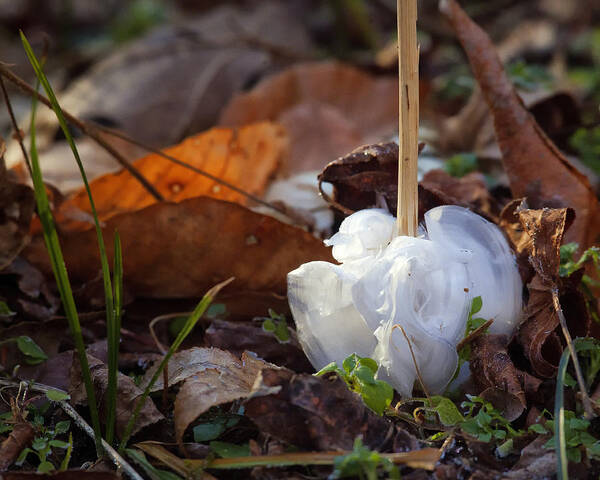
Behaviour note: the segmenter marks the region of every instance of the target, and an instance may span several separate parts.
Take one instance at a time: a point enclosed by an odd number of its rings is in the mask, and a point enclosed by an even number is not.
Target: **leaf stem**
[[[561,305],[557,286],[552,288],[552,296],[554,307],[558,315],[563,335],[565,338],[570,355],[573,361],[576,377],[582,397],[582,402],[585,412],[585,417],[590,420],[596,416],[593,409],[592,402],[588,394],[580,363],[579,363],[576,351],[569,331],[567,326],[566,321]]]

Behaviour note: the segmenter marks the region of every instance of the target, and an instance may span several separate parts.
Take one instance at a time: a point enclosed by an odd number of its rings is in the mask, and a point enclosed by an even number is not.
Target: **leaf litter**
[[[331,261],[330,251],[303,227],[302,207],[290,191],[286,225],[263,211],[248,197],[151,153],[133,163],[166,198],[159,202],[124,171],[103,175],[91,183],[112,263],[112,238],[116,230],[122,239],[127,302],[122,333],[123,342],[141,351],[124,349],[118,381],[117,435],[122,435],[135,404],[157,369],[146,361],[160,358],[164,348],[154,344],[146,326],[154,316],[147,313],[136,324],[126,316],[141,304],[177,306],[202,295],[207,289],[233,275],[236,279],[222,295],[229,300],[197,326],[186,347],[174,355],[152,388],[135,428],[136,439],[154,441],[135,444],[129,452],[149,478],[162,478],[191,474],[183,459],[186,454],[202,457],[193,464],[204,478],[224,478],[222,468],[247,468],[253,478],[294,478],[304,472],[321,479],[334,472],[393,472],[384,459],[409,463],[398,468],[406,478],[544,478],[555,473],[557,456],[538,427],[551,419],[558,361],[569,342],[560,323],[562,314],[572,338],[595,334],[596,276],[592,262],[566,274],[562,245],[575,240],[581,254],[597,240],[597,198],[587,178],[554,145],[525,105],[505,73],[486,34],[473,23],[453,0],[442,7],[467,55],[481,91],[471,99],[488,104],[480,113],[491,116],[508,183],[476,161],[475,167],[425,171],[419,187],[420,213],[439,205],[463,205],[499,225],[513,245],[524,284],[526,306],[521,324],[512,338],[482,332],[466,339],[471,380],[439,397],[379,401],[376,414],[367,400],[340,369],[317,378],[298,344],[287,310],[272,316],[270,298],[285,304],[285,276],[291,269],[311,260]],[[320,169],[321,190],[339,219],[350,212],[377,205],[393,212],[397,199],[397,146],[386,142],[395,129],[397,96],[395,78],[338,62],[297,64],[263,80],[247,92],[239,93],[244,74],[205,112],[212,120],[188,120],[185,129],[165,119],[165,131],[154,135],[144,122],[133,123],[124,114],[140,112],[126,108],[117,126],[140,140],[151,134],[161,147],[186,139],[164,151],[257,197],[267,194],[275,179]],[[27,188],[10,181],[6,199],[24,209],[23,217],[14,219],[0,293],[17,314],[1,319],[3,337],[26,334],[51,358],[39,365],[26,366],[12,344],[0,345],[0,363],[7,378],[31,379],[70,391],[72,404],[84,407],[86,400],[62,317],[48,318],[60,312],[49,278],[51,269],[34,222],[30,230],[31,207],[20,196]],[[89,208],[83,191],[56,200],[55,211],[66,262],[84,306],[98,277],[98,252],[86,213]],[[103,411],[108,381],[100,316],[82,321],[96,390]],[[567,408],[583,416],[576,371],[570,368],[564,395]],[[596,353],[579,357],[587,378],[586,391],[599,391]],[[273,66],[291,63],[290,51],[257,41],[258,54],[269,53]],[[182,326],[173,318],[162,327],[161,342],[170,342]],[[582,447],[575,447],[592,473],[599,468],[594,456]],[[233,36],[244,41],[253,36],[242,29]],[[500,186],[490,184],[491,173],[499,177]],[[0,437],[11,426],[2,419]],[[209,441],[194,435],[210,430]],[[262,65],[253,71],[262,76],[268,69]],[[360,382],[376,381],[361,372]],[[224,126],[197,133],[217,122]],[[88,78],[102,78],[99,67]],[[21,395],[16,382],[9,394]]]

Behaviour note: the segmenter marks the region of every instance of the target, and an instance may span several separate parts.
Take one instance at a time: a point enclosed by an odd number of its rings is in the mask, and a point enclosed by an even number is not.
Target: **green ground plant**
[[[335,362],[330,363],[314,375],[320,376],[332,372],[336,373],[339,377],[343,379],[351,390],[359,394],[362,398],[365,404],[377,414],[382,415],[389,406],[393,397],[393,389],[387,382],[375,379],[375,376],[379,367],[375,361],[366,357],[360,357],[356,354],[352,354],[343,361],[343,369],[339,368]]]

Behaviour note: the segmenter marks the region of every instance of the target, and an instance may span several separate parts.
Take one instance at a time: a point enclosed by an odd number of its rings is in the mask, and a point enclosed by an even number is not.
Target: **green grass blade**
[[[569,349],[565,349],[561,357],[559,365],[556,385],[554,414],[555,424],[555,449],[557,457],[557,476],[558,480],[568,480],[568,464],[566,444],[564,417],[564,386],[565,377],[570,357]]]
[[[123,275],[122,252],[119,234],[115,230],[114,239],[113,272],[114,300],[114,309],[112,325],[107,325],[108,329],[108,388],[107,390],[108,396],[106,422],[106,442],[112,443],[115,431],[118,369],[118,363],[120,336],[122,308]]]
[[[203,297],[197,305],[176,338],[163,358],[152,378],[137,402],[133,413],[128,422],[119,447],[119,453],[123,452],[131,435],[133,428],[141,410],[153,386],[162,373],[169,360],[192,330],[198,321],[212,302],[220,290],[233,281],[233,277],[211,288]]]
[[[88,195],[90,206],[94,220],[101,263],[105,296],[105,304],[107,319],[107,328],[109,332],[115,332],[115,324],[113,300],[113,292],[111,282],[109,266],[105,245],[96,210],[87,178],[82,162],[62,110],[50,84],[41,67],[28,41],[21,30],[20,34],[22,42],[28,58],[35,72],[37,79],[43,87],[52,105],[52,108],[59,122],[60,126],[71,149],[77,164]],[[109,375],[114,377],[113,381],[116,382],[117,370],[109,367]],[[115,397],[109,397],[107,401],[111,404],[116,402],[116,390],[112,393]],[[114,341],[109,333],[109,349],[115,345]],[[114,425],[110,426],[107,418],[107,428],[114,429]],[[107,411],[109,413],[112,409],[109,404]]]
[[[35,122],[37,99],[34,96],[32,103],[30,134],[31,141],[30,150],[32,169],[32,176],[38,213],[43,230],[43,236],[51,262],[52,268],[72,336],[74,340],[77,353],[81,367],[84,384],[88,399],[91,420],[95,436],[96,449],[99,455],[102,451],[100,424],[96,398],[77,311],[63,256],[43,180],[36,145]]]

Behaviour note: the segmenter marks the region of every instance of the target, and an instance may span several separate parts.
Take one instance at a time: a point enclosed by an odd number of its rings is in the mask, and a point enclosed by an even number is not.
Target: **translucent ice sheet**
[[[339,364],[351,353],[372,357],[380,363],[379,377],[387,379],[403,396],[410,396],[417,376],[413,354],[427,389],[434,393],[442,392],[454,374],[458,359],[455,346],[463,338],[472,299],[481,295],[484,305],[478,316],[495,319],[490,330],[496,333],[511,334],[519,320],[521,309],[521,282],[514,258],[502,233],[495,225],[464,208],[455,206],[443,206],[431,210],[425,214],[425,230],[420,238],[393,237],[395,218],[384,211],[375,209],[359,211],[345,219],[338,233],[325,243],[333,246],[333,255],[341,264],[335,265],[324,262],[309,262],[288,274],[288,298],[298,330],[299,339],[313,366],[320,368],[333,361]]]

